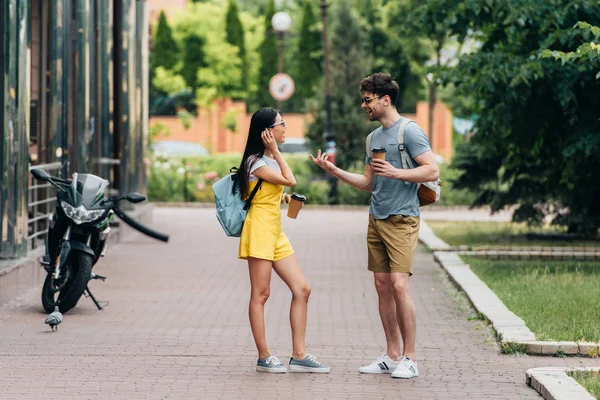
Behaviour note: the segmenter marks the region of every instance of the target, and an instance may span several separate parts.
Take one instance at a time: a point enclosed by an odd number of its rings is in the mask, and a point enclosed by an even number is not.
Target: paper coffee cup
[[[373,159],[378,159],[385,160],[386,156],[386,150],[384,147],[380,147],[378,148],[374,148],[371,150]]]
[[[303,204],[306,200],[306,197],[302,195],[296,193],[292,193],[288,209],[287,215],[289,218],[296,219],[297,216]]]

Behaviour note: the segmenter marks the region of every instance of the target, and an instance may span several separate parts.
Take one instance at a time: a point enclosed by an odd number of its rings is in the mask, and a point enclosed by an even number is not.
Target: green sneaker
[[[269,356],[263,359],[258,359],[257,364],[256,370],[259,372],[274,373],[286,373],[287,371],[286,367],[282,364],[278,358],[274,356]]]
[[[289,363],[290,371],[293,372],[319,373],[330,373],[330,367],[323,364],[318,361],[313,355],[307,354],[303,359],[299,360],[292,357]]]

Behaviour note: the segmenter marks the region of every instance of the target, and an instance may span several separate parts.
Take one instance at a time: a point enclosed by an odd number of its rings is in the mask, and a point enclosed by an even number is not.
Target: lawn
[[[526,325],[535,335],[537,340],[556,341],[579,341],[596,342],[600,341],[600,281],[600,261],[518,261],[488,260],[475,257],[464,257],[465,262],[469,264],[474,272],[489,286],[511,311],[524,320]]]
[[[571,240],[564,238],[564,229],[557,227],[546,227],[532,228],[523,223],[497,222],[442,222],[432,221],[427,223],[438,237],[452,246],[466,245],[471,247],[484,246],[561,246],[584,247],[600,247],[600,238],[593,240]]]
[[[583,371],[574,371],[569,374],[581,385],[593,396],[597,399],[600,400],[600,373],[596,371],[585,372]]]

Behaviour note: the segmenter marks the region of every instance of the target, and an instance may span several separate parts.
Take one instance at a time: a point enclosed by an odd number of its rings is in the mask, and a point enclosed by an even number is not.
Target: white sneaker
[[[400,378],[407,379],[419,376],[418,368],[415,362],[406,357],[403,357],[392,374],[392,378]]]
[[[386,354],[384,354],[371,364],[366,366],[360,367],[359,370],[361,373],[372,374],[389,374],[396,369],[399,363],[390,359]]]

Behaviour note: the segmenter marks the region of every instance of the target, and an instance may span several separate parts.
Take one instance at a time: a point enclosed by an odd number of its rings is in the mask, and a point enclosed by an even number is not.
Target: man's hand
[[[375,175],[384,177],[389,178],[396,178],[397,173],[397,169],[389,163],[384,160],[376,159],[372,159],[371,166]]]
[[[311,153],[310,156],[311,160],[317,165],[326,171],[332,174],[334,173],[337,168],[336,166],[327,159],[328,157],[326,153],[325,152],[321,153],[321,151],[319,148],[316,159]]]

